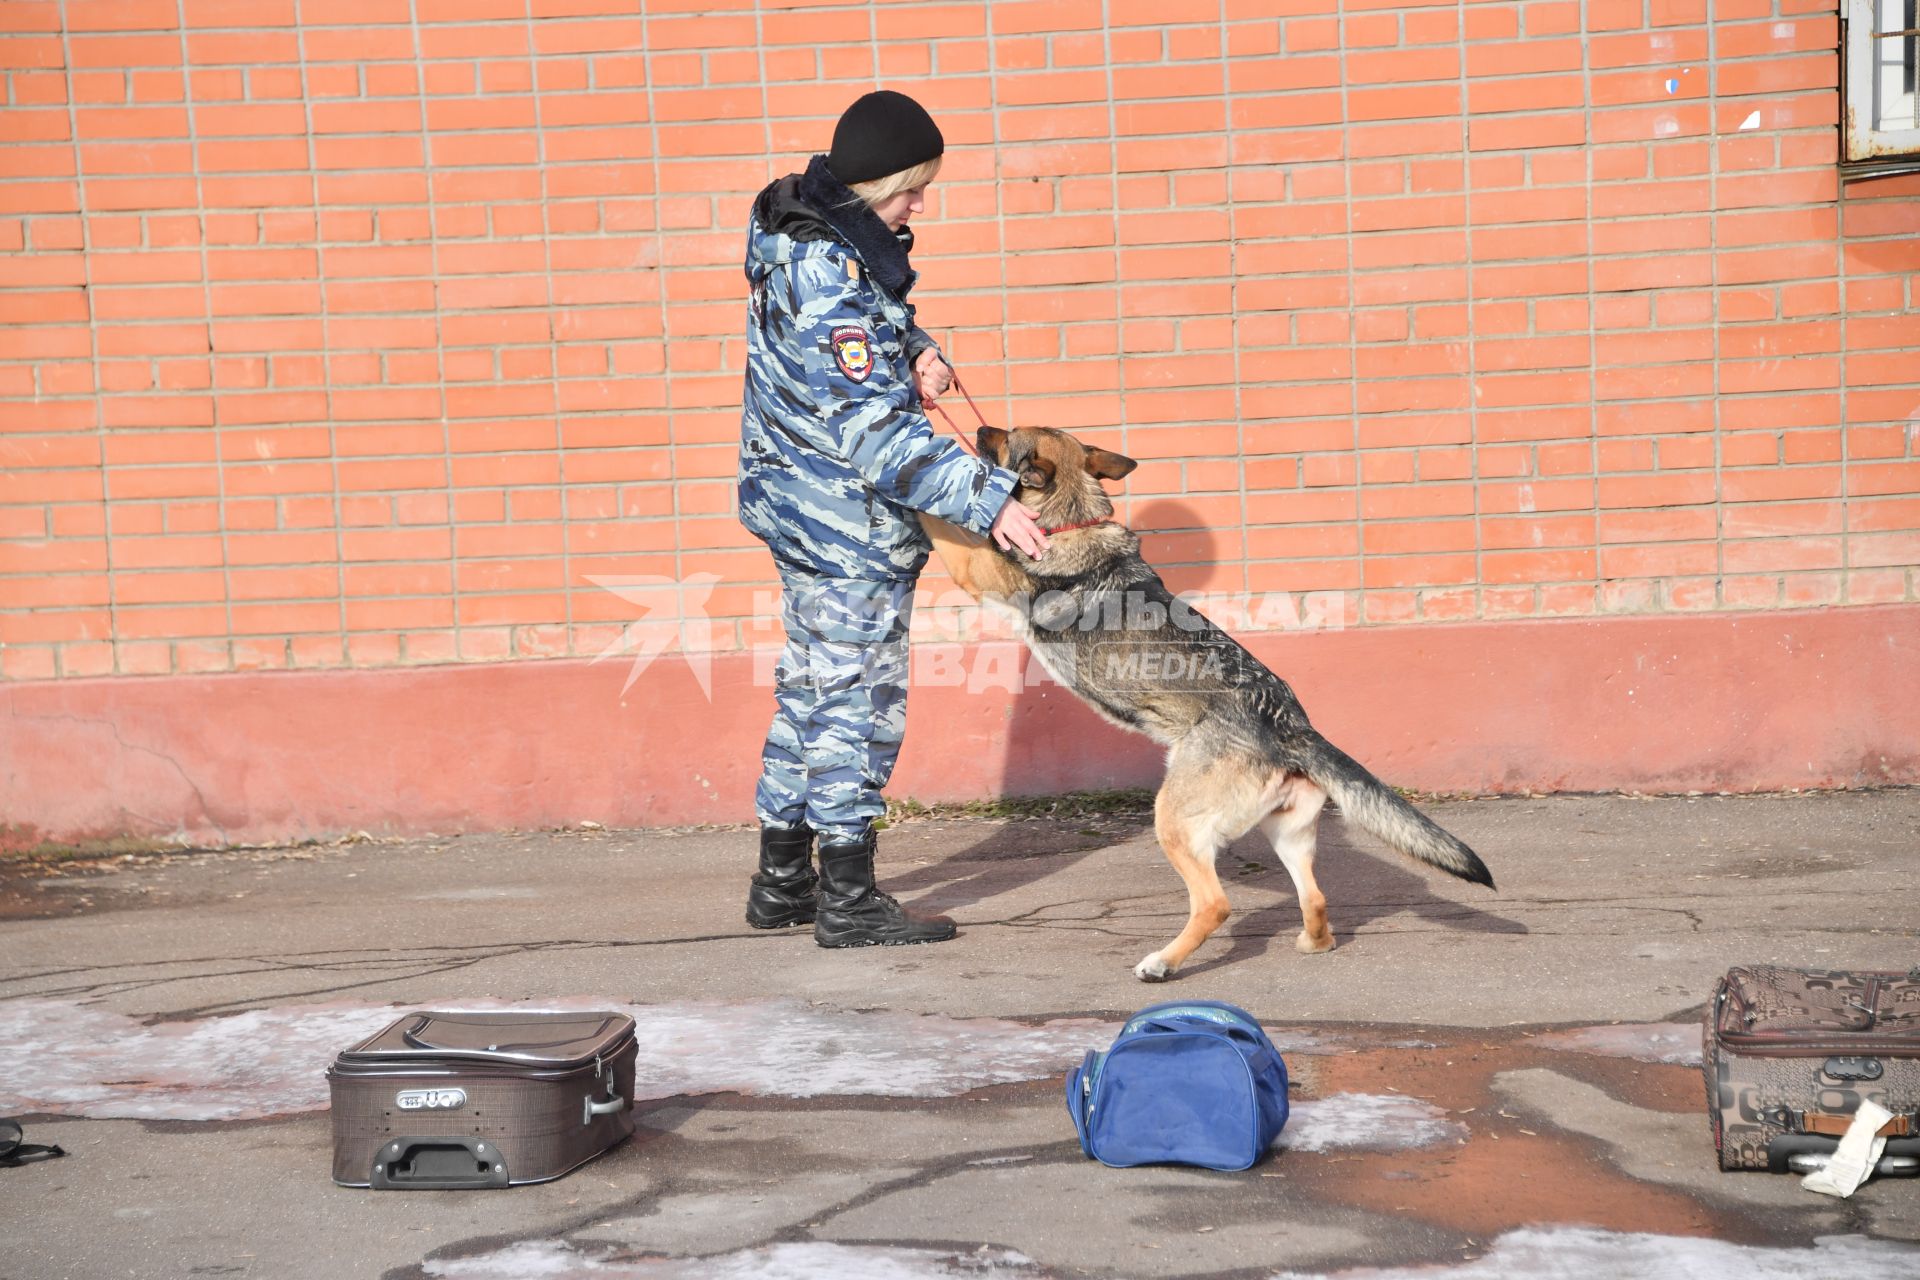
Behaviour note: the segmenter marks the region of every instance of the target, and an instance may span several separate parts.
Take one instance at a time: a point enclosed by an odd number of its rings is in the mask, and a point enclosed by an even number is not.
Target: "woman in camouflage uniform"
[[[787,644],[776,670],[776,713],[765,745],[756,808],[761,827],[760,863],[749,893],[747,921],[761,929],[812,923],[819,945],[833,947],[942,941],[955,935],[951,920],[914,918],[875,886],[873,830],[904,732],[908,665],[908,621],[915,580],[932,549],[914,513],[923,512],[1038,556],[1046,538],[1030,512],[1010,498],[1015,478],[934,432],[922,409],[951,385],[951,370],[905,300],[917,276],[909,265],[910,227],[944,153],[943,137],[925,109],[904,94],[880,90],[854,102],[836,125],[832,151],[762,191],[752,208],[746,268],[751,290],[739,489],[740,519],[771,548],[781,580]],[[819,876],[810,856],[819,838]]]

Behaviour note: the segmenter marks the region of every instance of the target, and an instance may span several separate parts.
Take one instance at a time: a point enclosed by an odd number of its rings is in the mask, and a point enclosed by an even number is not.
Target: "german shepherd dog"
[[[1005,431],[983,426],[977,434],[978,453],[1017,474],[1015,497],[1036,511],[1051,540],[1040,559],[1006,550],[931,516],[921,518],[952,579],[972,596],[1015,615],[1034,654],[1052,674],[1106,718],[1167,747],[1166,775],[1155,800],[1155,834],[1188,889],[1190,917],[1177,938],[1140,960],[1133,973],[1144,982],[1164,981],[1229,917],[1229,906],[1214,865],[1218,852],[1256,825],[1273,845],[1295,886],[1305,926],[1294,944],[1303,953],[1324,952],[1335,945],[1313,869],[1317,821],[1329,796],[1344,814],[1402,854],[1491,889],[1490,872],[1474,852],[1388,788],[1314,729],[1291,688],[1225,632],[1173,595],[1141,556],[1139,536],[1111,519],[1114,506],[1099,481],[1123,479],[1137,462],[1050,428]]]

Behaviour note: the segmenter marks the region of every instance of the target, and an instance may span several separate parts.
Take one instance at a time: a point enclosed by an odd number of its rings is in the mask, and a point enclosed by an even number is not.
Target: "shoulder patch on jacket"
[[[842,373],[856,383],[864,383],[872,372],[873,362],[870,336],[863,324],[837,325],[829,335],[836,363]]]

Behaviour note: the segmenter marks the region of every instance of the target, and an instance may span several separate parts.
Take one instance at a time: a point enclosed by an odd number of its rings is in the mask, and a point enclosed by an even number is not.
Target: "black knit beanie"
[[[944,138],[934,121],[923,107],[907,95],[889,90],[880,90],[863,95],[844,111],[836,126],[827,164],[836,178],[850,186],[903,171],[944,154]]]

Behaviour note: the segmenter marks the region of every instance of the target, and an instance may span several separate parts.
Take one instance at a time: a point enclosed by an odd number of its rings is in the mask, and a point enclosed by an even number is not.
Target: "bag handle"
[[[1854,1120],[1854,1115],[1800,1110],[1782,1106],[1771,1110],[1771,1116],[1789,1132],[1839,1137],[1846,1134]],[[1896,1113],[1877,1130],[1875,1136],[1904,1138],[1920,1132],[1915,1116]]]

